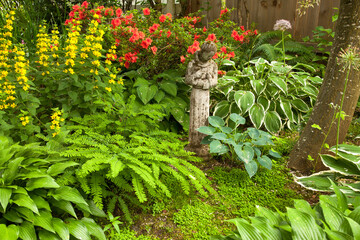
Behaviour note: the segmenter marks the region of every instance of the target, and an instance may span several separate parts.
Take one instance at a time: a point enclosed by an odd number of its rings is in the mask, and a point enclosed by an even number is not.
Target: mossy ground
[[[259,205],[273,210],[278,209],[282,211],[293,205],[293,199],[302,197],[297,190],[292,189],[293,182],[293,178],[286,166],[285,158],[273,162],[273,167],[271,171],[261,167],[258,172],[251,180],[241,165],[216,160],[212,160],[198,165],[206,174],[209,179],[213,182],[213,186],[217,191],[218,195],[205,198],[200,197],[195,191],[188,196],[180,194],[181,190],[179,185],[175,182],[167,182],[173,191],[173,198],[150,202],[143,211],[134,212],[134,224],[129,228],[123,228],[124,236],[116,236],[111,239],[118,240],[126,239],[133,240],[138,239],[143,240],[166,239],[208,239],[212,235],[223,234],[232,230],[234,226],[225,221],[237,217],[248,217],[254,214],[256,206]],[[296,138],[292,133],[275,140],[275,150],[286,156],[289,152]]]

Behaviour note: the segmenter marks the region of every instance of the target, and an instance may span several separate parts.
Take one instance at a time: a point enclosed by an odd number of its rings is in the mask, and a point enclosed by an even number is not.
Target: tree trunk
[[[176,6],[175,4],[175,0],[167,0],[167,4],[165,9],[165,13],[169,13],[174,17],[172,18],[176,18],[176,14],[175,10]]]
[[[319,171],[325,168],[318,156],[322,143],[325,138],[324,133],[330,132],[325,142],[330,146],[336,145],[337,132],[336,134],[337,122],[331,124],[335,109],[329,105],[332,104],[340,106],[342,96],[346,78],[346,73],[342,69],[342,65],[339,65],[337,59],[339,54],[342,49],[360,47],[360,0],[341,0],[339,12],[339,16],[335,31],[335,36],[331,53],[327,66],[324,81],[322,85],[316,102],[309,120],[306,126],[303,130],[298,141],[290,154],[289,159],[288,167],[307,174],[314,170]],[[351,69],[344,99],[343,110],[346,114],[345,120],[341,120],[340,127],[339,143],[343,142],[352,119],[359,96],[360,92],[360,75],[359,70]],[[312,127],[314,123],[321,127],[321,131]],[[315,161],[307,160],[309,154]]]

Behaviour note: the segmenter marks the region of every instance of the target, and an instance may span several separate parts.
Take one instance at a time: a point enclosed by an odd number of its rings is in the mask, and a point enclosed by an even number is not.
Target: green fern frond
[[[117,178],[110,178],[111,182],[113,182],[119,189],[124,191],[127,192],[132,192],[133,190],[132,186],[122,177],[120,176],[115,177]]]
[[[128,222],[132,222],[132,220],[130,212],[127,205],[124,200],[120,197],[118,197],[118,200],[120,208],[124,214],[125,218]]]
[[[113,213],[115,209],[115,208],[118,198],[117,196],[113,196],[107,203],[106,208],[107,212],[109,212]]]
[[[263,44],[258,47],[253,51],[253,55],[256,56],[262,56],[269,61],[276,61],[274,60],[278,59],[279,53],[279,51],[272,45],[268,43],[264,43],[266,44]]]
[[[156,184],[155,185],[155,180],[149,172],[144,169],[143,169],[138,166],[132,164],[128,164],[128,167],[134,171],[137,175],[152,187],[155,188]]]
[[[98,174],[93,174],[90,179],[91,193],[92,197],[93,195],[93,200],[97,207],[98,207],[101,209],[103,209],[103,205],[102,198],[103,197],[102,188],[101,186],[103,182],[102,181],[103,178]]]
[[[147,201],[147,198],[144,190],[143,183],[142,185],[141,181],[138,176],[132,174],[132,182],[134,189],[136,195],[140,203]]]

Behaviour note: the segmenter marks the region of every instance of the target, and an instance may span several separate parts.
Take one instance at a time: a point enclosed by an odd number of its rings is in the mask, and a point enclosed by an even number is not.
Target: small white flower
[[[275,24],[273,29],[275,30],[279,30],[284,31],[288,29],[291,29],[292,28],[291,24],[288,20],[280,19],[281,20],[277,20]]]

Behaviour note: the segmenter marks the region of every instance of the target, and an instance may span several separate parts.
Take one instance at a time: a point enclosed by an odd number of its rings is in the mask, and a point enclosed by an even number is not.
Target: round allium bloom
[[[291,24],[288,20],[280,19],[281,20],[277,20],[275,24],[273,29],[275,30],[279,30],[284,31],[288,29],[291,29],[292,28]]]

